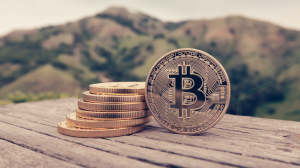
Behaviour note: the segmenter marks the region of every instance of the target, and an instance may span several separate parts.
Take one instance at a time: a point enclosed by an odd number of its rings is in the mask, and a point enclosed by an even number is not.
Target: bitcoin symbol
[[[198,90],[201,89],[203,85],[203,82],[201,77],[197,75],[193,74],[190,73],[191,69],[189,65],[185,66],[186,68],[186,73],[183,73],[183,66],[179,64],[178,69],[178,75],[169,75],[169,78],[175,78],[175,103],[174,105],[170,105],[170,108],[178,108],[179,110],[179,118],[183,118],[185,116],[186,118],[190,118],[191,116],[191,109],[193,109],[200,108],[205,102],[205,95],[202,91]],[[185,114],[184,116],[183,114],[184,112]]]

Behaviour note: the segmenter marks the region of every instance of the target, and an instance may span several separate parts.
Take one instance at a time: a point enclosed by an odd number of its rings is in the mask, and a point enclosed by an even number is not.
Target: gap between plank
[[[70,162],[68,162],[58,157],[50,155],[47,154],[42,151],[35,148],[33,148],[24,144],[19,144],[14,142],[10,140],[8,140],[4,138],[0,137],[0,139],[12,144],[19,146],[32,151],[42,154],[46,156],[49,156],[65,162],[75,165],[82,167],[85,167],[79,164],[75,164]],[[2,122],[1,120],[0,122]],[[3,123],[5,123],[4,121]]]
[[[34,130],[19,126],[7,122],[1,121],[0,122],[17,127],[31,131],[42,134],[48,136],[65,141],[73,143],[89,148],[101,151],[115,155],[125,157],[116,153],[106,150],[102,150],[104,149],[89,146],[82,143],[72,141],[60,138],[49,134],[37,131],[34,131]],[[138,158],[134,157],[126,156],[128,158],[143,162],[154,165],[164,167],[177,168],[181,168],[181,166],[169,164],[164,164],[158,163],[148,160],[142,158]],[[0,137],[0,139],[1,139],[14,144],[25,148],[33,151],[41,153],[48,156],[56,158],[60,160],[63,160],[59,158],[51,155],[48,155],[41,151],[35,148],[33,148],[23,144],[19,144],[9,140],[3,139],[5,138]],[[82,165],[78,165],[81,166],[82,168]],[[104,140],[109,140],[107,139],[106,139]],[[46,126],[48,126],[47,124]],[[109,141],[111,141],[110,139]]]
[[[129,144],[121,141],[115,140],[114,139],[113,142],[116,142],[126,144],[132,146],[140,147],[143,148],[148,149],[155,150],[163,152],[172,154],[181,156],[188,157],[200,160],[209,161],[209,162],[218,163],[224,165],[226,165],[239,168],[245,168],[247,167],[237,165],[224,162],[220,162],[207,159],[198,157],[185,155],[178,153],[170,151],[156,149],[149,147],[137,145]],[[106,140],[113,141],[109,139],[107,139],[105,138],[105,140]],[[139,137],[138,135],[137,137]],[[143,138],[145,138],[144,136]],[[159,139],[158,141],[160,141]]]
[[[64,139],[45,133],[37,131],[23,127],[15,125],[2,121],[0,121],[1,122],[11,125],[21,128],[31,131],[46,135],[52,137],[69,142],[71,142],[80,145],[98,150],[116,155],[121,156],[116,153],[98,148],[93,147],[80,143]],[[267,159],[265,160],[275,161],[287,164],[298,165],[300,165],[300,164],[291,162],[286,162],[281,160],[265,157],[258,156],[254,155],[246,155],[244,156],[251,157],[261,159]],[[202,147],[204,146],[198,146],[190,144],[183,144],[184,145],[190,146],[198,148],[202,148],[221,152],[234,154],[239,155],[244,155],[241,153],[233,152],[229,151],[212,148]],[[171,167],[176,166],[174,167],[179,167],[181,166],[171,165],[166,165],[147,160],[140,158],[131,157],[127,156],[129,158],[135,159],[141,161],[143,160],[143,162],[150,163],[159,166],[164,166]],[[242,166],[228,164],[228,163],[219,162],[208,160],[204,158],[196,158],[189,156],[187,156],[196,159],[203,160],[215,163],[219,163],[228,165],[229,166],[241,167]],[[52,127],[56,128],[54,126],[42,123],[36,122],[37,121],[26,120],[34,123],[42,124],[43,125]],[[144,138],[156,140],[160,141],[162,140],[158,139],[146,137],[135,135],[133,134],[132,136],[142,137]],[[150,125],[146,125],[146,128],[149,127],[153,129],[162,129],[164,128],[155,127]],[[147,149],[155,150],[168,153],[176,154],[171,152],[149,148]],[[163,141],[166,142],[177,144],[181,144],[182,145],[181,143],[169,141]],[[10,117],[16,118],[24,120],[26,119],[23,119],[18,117],[7,115]],[[133,145],[125,143],[123,144],[125,144],[138,147],[145,148],[145,147]],[[111,141],[113,140],[111,140],[105,138],[103,139]],[[119,143],[124,143],[122,142],[117,142]],[[228,130],[231,131],[235,131],[233,130]],[[177,154],[177,155],[181,155],[179,154]],[[2,114],[5,115],[7,114]],[[116,141],[112,141],[115,142],[116,142]]]
[[[276,161],[282,163],[290,164],[295,165],[300,165],[300,164],[291,162],[287,162],[280,160],[266,157],[262,157],[254,155],[246,155],[244,156],[251,157],[261,159],[269,160],[272,161]],[[221,152],[234,154],[239,155],[244,155],[241,153],[234,152],[223,150],[212,148],[210,148],[199,146],[194,145],[190,144],[184,144],[184,145],[200,148],[211,150],[219,151]],[[161,140],[154,138],[145,137],[136,135],[131,135],[134,136],[141,137],[145,138],[150,139],[161,141]],[[177,144],[181,144],[181,143],[169,141],[163,141],[166,142]]]

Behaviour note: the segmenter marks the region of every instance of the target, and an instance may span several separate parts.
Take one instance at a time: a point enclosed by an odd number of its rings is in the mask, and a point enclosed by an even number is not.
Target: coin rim
[[[83,101],[82,97],[81,99],[78,100],[78,108],[80,109],[94,111],[106,111],[111,112],[115,111],[116,112],[129,111],[146,110],[147,108],[147,104],[144,102],[109,102],[105,102],[101,103],[101,102],[96,103]],[[109,106],[113,106],[114,105],[118,105],[123,108],[112,110],[105,109]],[[89,109],[82,108],[82,104],[89,107]],[[131,107],[130,106],[130,105],[135,106],[139,107],[135,109],[134,109]],[[93,108],[96,107],[98,108]],[[145,108],[144,106],[145,104]]]
[[[131,95],[129,96],[140,95],[145,95],[145,93],[144,92],[138,93],[116,93],[102,92],[98,92],[88,91],[91,93],[97,95],[104,95],[119,96],[127,96]]]
[[[90,130],[89,128],[85,129],[80,129],[64,127],[61,127],[59,123],[66,122],[65,120],[63,121],[62,121],[57,124],[58,130],[59,133],[65,135],[74,137],[89,138],[104,138],[121,136],[130,135],[141,131],[145,128],[145,124],[140,125],[131,127],[126,127],[109,129],[97,130]],[[110,133],[115,135],[109,136],[104,136],[105,132],[106,134]],[[123,131],[129,131],[129,133],[125,134],[119,133]],[[81,134],[88,134],[88,136],[84,136]],[[71,135],[73,134],[77,134],[77,136],[75,135]],[[95,136],[95,134],[97,135],[99,136]],[[69,133],[72,132],[71,134]],[[99,135],[100,134],[102,135]]]
[[[89,91],[92,93],[109,93],[114,94],[118,93],[123,94],[133,94],[144,95],[145,93],[145,88],[138,89],[130,88],[126,89],[128,88],[108,88],[94,87],[91,85],[95,85],[100,83],[95,83],[97,84],[90,84],[89,87]],[[127,82],[126,83],[142,83],[144,82],[140,82],[129,81]],[[109,83],[119,83],[117,82],[106,82]],[[122,82],[124,83],[126,82]]]
[[[103,94],[105,95],[99,94],[94,94],[88,91],[85,91],[84,90],[82,99],[85,101],[98,103],[98,102],[145,102],[145,96],[143,95],[109,95]],[[112,99],[116,99],[113,101],[112,100]],[[98,99],[99,101],[96,100]]]
[[[141,118],[146,117],[151,115],[151,113],[148,109],[146,110],[127,111],[123,112],[112,112],[102,111],[104,112],[94,111],[84,110],[77,108],[76,111],[76,115],[79,117],[84,118],[91,119],[106,120],[113,120],[128,119]],[[98,115],[106,116],[105,115],[105,114],[112,115],[119,115],[117,114],[124,116],[122,115],[123,113],[125,117],[127,115],[131,116],[131,118],[120,118],[122,117],[114,118],[110,118],[96,117],[98,113]],[[132,118],[132,112],[133,113],[143,113],[146,115],[140,115],[136,117]],[[84,114],[83,116],[81,115]]]
[[[162,126],[167,129],[173,132],[181,134],[190,135],[199,134],[206,131],[214,126],[222,119],[226,112],[228,108],[230,103],[231,93],[231,86],[229,78],[226,71],[221,63],[215,58],[211,55],[201,50],[190,48],[183,48],[179,49],[173,50],[167,53],[157,60],[151,68],[146,79],[145,86],[145,99],[147,106],[148,107],[149,107],[148,96],[148,90],[147,88],[149,80],[150,75],[153,70],[154,67],[163,59],[170,54],[173,53],[180,51],[187,50],[191,50],[205,55],[209,57],[214,61],[217,62],[219,67],[220,67],[224,74],[225,75],[228,88],[228,97],[226,101],[225,106],[221,114],[218,118],[217,120],[216,120],[210,125],[206,128],[202,130],[195,132],[182,132],[174,130],[171,129],[167,127],[159,121],[156,115],[153,115],[153,113],[150,108],[148,108],[150,111],[155,120]]]
[[[152,120],[152,116],[143,117],[143,118],[128,119],[110,120],[87,120],[89,119],[81,120],[77,120],[77,116],[76,113],[73,113],[66,116],[66,121],[68,125],[76,127],[85,128],[107,128],[111,128],[109,129],[115,128],[132,127],[148,123],[149,122]],[[70,118],[70,115],[75,115],[76,119]],[[114,126],[106,126],[106,124],[112,125]],[[92,125],[102,125],[96,127]],[[143,123],[136,124],[136,122],[141,122]]]

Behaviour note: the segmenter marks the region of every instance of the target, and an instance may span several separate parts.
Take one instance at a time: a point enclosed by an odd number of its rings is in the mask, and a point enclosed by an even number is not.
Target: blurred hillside
[[[232,84],[232,101],[228,113],[300,121],[300,107],[299,103],[300,97],[300,32],[283,28],[269,23],[250,19],[239,16],[233,16],[210,20],[194,20],[176,23],[164,22],[141,13],[131,13],[123,8],[111,8],[94,16],[60,26],[48,27],[27,31],[16,31],[0,38],[0,99],[7,99],[8,95],[18,90],[24,93],[38,94],[50,91],[55,94],[66,93],[73,95],[80,94],[83,90],[87,90],[89,84],[98,82],[121,81],[144,81],[152,65],[163,55],[172,50],[185,47],[203,50],[214,56],[226,69]]]

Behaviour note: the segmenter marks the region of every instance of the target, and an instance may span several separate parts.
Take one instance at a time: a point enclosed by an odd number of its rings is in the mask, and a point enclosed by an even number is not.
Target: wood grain
[[[178,156],[178,155],[150,149],[137,147],[132,145],[121,143],[106,139],[88,138],[76,138],[62,135],[57,132],[57,128],[52,126],[48,126],[27,121],[13,117],[7,116],[5,121],[0,119],[0,127],[5,127],[1,125],[1,123],[13,123],[18,127],[29,130],[31,130],[31,133],[46,135],[50,136],[52,138],[58,138],[57,143],[61,143],[62,140],[69,142],[72,142],[76,144],[114,154],[117,156],[122,156],[125,158],[132,158],[137,160],[144,161],[153,165],[163,166],[170,167],[174,166],[177,167],[198,167],[198,165],[205,165],[205,167],[213,167],[220,166],[216,163],[210,162],[204,160],[194,159],[194,158]],[[43,142],[28,141],[32,138],[29,138],[25,143],[23,138],[21,138],[22,142],[30,145],[34,145],[37,143],[44,143],[45,139]],[[47,145],[47,150],[53,149],[54,145]],[[111,161],[117,159],[117,157],[113,157],[109,159],[106,158],[107,161]],[[0,138],[5,133],[0,132]],[[64,149],[68,149],[71,147],[65,146]],[[98,155],[102,158],[103,153]],[[71,155],[66,153],[70,157],[74,157]],[[3,117],[0,113],[0,118],[4,118]],[[52,152],[56,152],[56,148],[55,150]],[[228,167],[225,164],[224,167]],[[52,142],[55,143],[54,139]],[[79,157],[83,157],[82,155]]]
[[[100,162],[102,167],[153,167],[153,165],[136,160],[127,158],[103,151],[82,145],[71,142],[66,141],[62,141],[54,137],[47,135],[28,130],[2,122],[0,122],[1,131],[0,134],[1,139],[6,141],[10,141],[18,145],[23,146],[30,150],[38,152],[48,156],[60,159],[80,166],[89,167],[98,167]]]
[[[193,136],[174,134],[163,128],[154,120],[149,123],[144,131],[128,136],[102,139],[94,138],[77,138],[65,136],[58,133],[56,125],[59,121],[64,120],[67,114],[74,113],[77,107],[77,99],[72,98],[66,99],[43,101],[0,106],[0,139],[7,142],[13,142],[15,146],[34,152],[39,151],[45,156],[55,159],[61,160],[62,164],[70,164],[74,166],[96,167],[100,164],[105,167],[156,167],[264,167],[300,167],[300,122],[265,119],[250,117],[227,115],[213,128],[202,134]],[[0,149],[0,156],[4,153]],[[27,147],[19,147],[23,145]]]
[[[12,168],[16,168],[21,167],[19,168],[30,167],[67,167],[78,168],[82,166],[75,165],[71,163],[66,162],[56,158],[45,155],[35,151],[29,150],[25,147],[22,147],[10,142],[0,139],[0,167]]]

